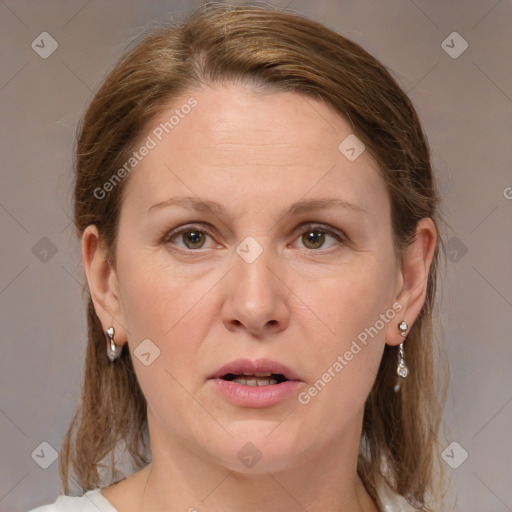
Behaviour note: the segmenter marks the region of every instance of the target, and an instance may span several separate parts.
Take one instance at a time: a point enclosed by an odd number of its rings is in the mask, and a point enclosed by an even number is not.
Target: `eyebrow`
[[[351,210],[357,213],[367,215],[367,211],[359,204],[353,203],[337,198],[319,198],[313,199],[303,200],[293,203],[285,214],[287,216],[302,214],[335,207]],[[158,203],[150,207],[147,212],[148,213],[152,211],[171,206],[179,206],[191,210],[204,213],[210,213],[218,216],[226,213],[225,207],[217,202],[205,200],[196,197],[186,196],[174,197]]]

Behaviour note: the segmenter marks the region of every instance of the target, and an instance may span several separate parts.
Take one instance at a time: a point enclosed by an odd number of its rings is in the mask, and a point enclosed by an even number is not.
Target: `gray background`
[[[511,157],[512,71],[510,63],[512,4],[511,0],[445,1],[380,0],[270,2],[309,15],[359,43],[390,68],[416,106],[428,136],[445,204],[445,215],[452,228],[444,233],[450,252],[446,275],[441,284],[441,318],[453,372],[445,417],[448,434],[445,446],[456,441],[447,451],[452,479],[452,495],[457,498],[456,510],[487,512],[512,510],[512,435],[512,344],[510,336],[512,305],[511,238],[512,188]],[[2,116],[0,210],[1,246],[0,292],[1,346],[0,369],[0,512],[21,511],[55,500],[60,488],[56,461],[45,470],[39,465],[51,462],[51,450],[42,441],[58,450],[79,395],[86,337],[85,318],[80,285],[83,280],[79,249],[70,224],[70,196],[72,152],[76,124],[91,97],[129,40],[154,24],[183,19],[200,1],[21,1],[0,1],[0,109]],[[45,30],[59,43],[56,51],[44,60],[30,45]],[[456,30],[470,46],[457,59],[447,54],[441,43]],[[462,48],[460,40],[448,41],[454,52]],[[469,455],[463,464],[464,449]]]

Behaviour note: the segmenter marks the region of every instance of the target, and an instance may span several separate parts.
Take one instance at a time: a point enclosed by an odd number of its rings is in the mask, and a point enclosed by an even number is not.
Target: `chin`
[[[246,474],[262,474],[284,470],[290,467],[301,452],[308,450],[306,446],[300,446],[311,436],[301,435],[297,432],[292,433],[289,426],[275,421],[247,420],[237,422],[230,425],[228,430],[232,434],[231,438],[218,445],[213,456],[231,471]]]

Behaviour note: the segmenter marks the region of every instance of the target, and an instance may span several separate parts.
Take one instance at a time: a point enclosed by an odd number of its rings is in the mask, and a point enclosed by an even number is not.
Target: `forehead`
[[[247,155],[252,151],[264,158],[266,154],[269,161],[255,162],[264,165],[274,160],[284,164],[288,160],[284,157],[294,158],[294,153],[290,149],[303,149],[302,156],[306,156],[306,150],[310,149],[310,157],[317,158],[320,150],[337,149],[339,141],[352,132],[350,124],[330,107],[319,100],[306,95],[290,92],[270,90],[258,90],[229,84],[208,87],[185,96],[174,102],[172,107],[157,118],[153,124],[157,129],[170,119],[169,114],[180,109],[193,97],[198,105],[164,136],[168,143],[183,148],[192,146],[201,153],[211,149],[227,158],[231,156],[235,159],[238,151],[244,151]],[[295,158],[292,165],[298,164]]]
[[[220,85],[190,92],[175,100],[148,127],[142,139],[152,141],[152,149],[143,157],[130,177],[125,196],[130,201],[134,201],[139,209],[146,211],[153,204],[178,194],[193,195],[246,208],[250,201],[278,202],[295,201],[303,196],[336,196],[348,201],[357,202],[368,208],[387,208],[387,194],[373,158],[365,150],[354,160],[349,160],[339,146],[349,137],[354,137],[350,123],[329,106],[317,99],[293,92],[257,91],[233,85]]]

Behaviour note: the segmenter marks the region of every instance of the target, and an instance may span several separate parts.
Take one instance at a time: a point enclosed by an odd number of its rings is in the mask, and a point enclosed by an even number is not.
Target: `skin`
[[[149,466],[101,492],[120,512],[205,510],[212,511],[378,511],[356,472],[364,403],[374,381],[385,344],[396,346],[403,340],[397,326],[404,319],[411,327],[420,312],[425,299],[427,277],[436,242],[436,230],[430,218],[418,223],[416,241],[410,246],[400,267],[392,246],[389,196],[375,163],[367,151],[351,162],[337,148],[352,131],[350,123],[321,101],[292,92],[260,92],[234,85],[216,86],[192,92],[199,104],[146,156],[129,177],[120,216],[116,269],[107,262],[95,226],[88,226],[83,235],[83,263],[94,304],[104,329],[114,325],[116,344],[128,343],[139,382],[148,402],[148,420],[153,460]],[[292,368],[302,380],[300,391],[307,390],[349,347],[358,334],[375,323],[396,302],[404,308],[305,406],[294,396],[272,407],[257,409],[238,407],[220,396],[207,379],[217,368],[238,357],[274,359]],[[359,204],[365,212],[336,207],[293,215],[283,215],[296,200],[335,198]],[[147,209],[174,196],[190,196],[219,203],[227,210],[223,213],[196,212],[177,206]],[[149,339],[160,349],[160,356],[147,367],[132,353],[144,339]],[[253,237],[264,251],[253,263],[247,263],[235,250],[247,236]],[[263,456],[251,469],[245,466],[236,453],[250,441]],[[206,234],[202,248],[189,232],[164,241],[166,232],[190,224]],[[306,222],[344,233],[342,242],[327,234],[308,242]],[[156,120],[143,139],[191,96],[185,94]]]

